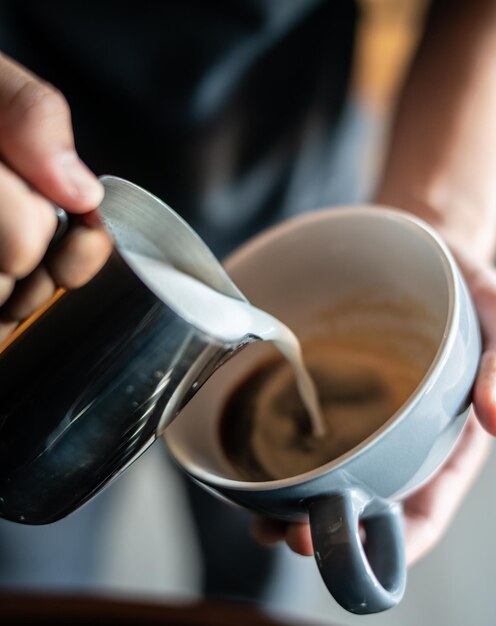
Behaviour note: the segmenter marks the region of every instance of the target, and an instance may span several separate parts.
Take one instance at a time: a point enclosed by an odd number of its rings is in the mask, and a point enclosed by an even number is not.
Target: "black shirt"
[[[353,0],[187,0],[120,2],[83,0],[59,1],[3,0],[0,4],[0,48],[62,91],[71,105],[77,148],[82,157],[96,173],[120,175],[149,189],[181,213],[220,254],[225,252],[253,233],[292,212],[296,202],[301,210],[331,202],[327,180],[331,175],[333,152],[344,113],[352,58],[357,9]]]

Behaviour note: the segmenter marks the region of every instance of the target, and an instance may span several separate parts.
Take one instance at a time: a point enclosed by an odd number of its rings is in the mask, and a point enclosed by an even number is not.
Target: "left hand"
[[[491,440],[487,433],[496,435],[496,272],[491,266],[457,250],[455,254],[473,297],[480,321],[484,346],[473,394],[474,410],[453,453],[436,475],[418,491],[403,501],[407,564],[411,565],[427,553],[439,542],[486,459],[489,453]],[[312,556],[313,550],[309,524],[288,524],[280,521],[257,517],[252,524],[252,534],[258,542],[264,545],[272,545],[284,539],[294,552],[306,556]]]

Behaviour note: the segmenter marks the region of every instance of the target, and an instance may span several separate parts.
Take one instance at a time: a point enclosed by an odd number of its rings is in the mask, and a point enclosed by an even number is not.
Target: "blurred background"
[[[0,545],[0,585],[2,589],[81,592],[116,598],[172,602],[193,601],[201,596],[201,566],[198,542],[180,478],[174,472],[164,472],[164,452],[159,442],[128,470],[126,478],[109,487],[113,501],[111,509],[100,510],[98,497],[80,512],[95,524],[91,554],[81,555],[76,536],[62,542],[63,533],[71,533],[70,526],[62,522],[38,529],[36,540],[51,547],[36,560],[28,546],[19,556],[18,545],[25,541],[23,528],[3,522],[0,528],[5,538]],[[421,624],[441,626],[494,626],[496,618],[496,598],[492,587],[496,576],[496,541],[493,524],[496,516],[496,501],[493,494],[496,471],[496,454],[492,455],[480,478],[466,500],[440,545],[410,571],[406,595],[400,606],[387,613],[365,618],[352,616],[336,605],[321,582],[314,560],[297,556],[284,546],[276,548],[276,570],[266,594],[268,610],[291,621],[349,625],[359,624],[417,626]],[[420,32],[425,5],[424,0],[362,0],[363,7],[354,75],[354,91],[357,102],[374,118],[364,160],[365,176],[371,181],[381,162],[381,146],[387,133],[390,111],[407,64]],[[58,568],[59,553],[52,548],[58,544],[73,545],[75,567],[69,573]],[[243,566],[243,560],[233,555],[231,563],[233,577]]]

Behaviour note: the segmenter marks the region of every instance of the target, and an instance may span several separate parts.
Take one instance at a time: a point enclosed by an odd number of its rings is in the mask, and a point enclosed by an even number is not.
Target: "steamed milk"
[[[283,359],[273,358],[257,365],[232,391],[224,407],[220,425],[220,438],[226,456],[243,479],[253,481],[281,479],[305,473],[336,459],[363,442],[380,428],[407,400],[422,378],[424,370],[406,356],[385,350],[378,350],[367,344],[339,344],[334,337],[323,338],[302,344],[305,363],[317,388],[323,417],[328,432],[317,439],[309,429],[307,414],[296,389],[291,369]]]
[[[310,421],[312,436],[321,438],[327,430],[322,416],[315,386],[303,362],[299,341],[291,330],[276,318],[246,302],[225,295],[213,289],[196,279],[159,260],[125,250],[123,254],[129,264],[154,292],[159,297],[169,304],[179,315],[204,332],[227,343],[239,343],[246,335],[254,335],[265,341],[272,341],[285,358],[290,364],[296,380],[298,390]]]

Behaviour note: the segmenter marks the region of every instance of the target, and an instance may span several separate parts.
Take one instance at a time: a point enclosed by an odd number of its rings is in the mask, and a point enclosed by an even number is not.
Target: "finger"
[[[13,278],[4,274],[0,274],[0,306],[7,301],[11,294],[14,288],[15,282]]]
[[[3,345],[8,339],[17,326],[17,322],[10,322],[4,323],[0,322],[0,353]]]
[[[0,310],[0,319],[5,322],[12,321],[20,321],[27,318],[38,309],[49,301],[56,289],[54,281],[44,266],[40,265],[33,273],[23,280],[17,283],[11,296]]]
[[[18,176],[13,173],[4,165],[0,162],[0,272],[15,278],[23,278],[37,266],[44,255],[49,242],[55,231],[56,225],[56,217],[53,208],[48,201],[29,189]]]
[[[471,292],[480,322],[483,339],[483,352],[473,392],[473,399],[476,413],[482,425],[490,433],[496,436],[496,270],[490,265],[474,261],[461,251],[457,251],[457,258]]]
[[[472,415],[454,452],[438,474],[423,488],[404,502],[405,522],[406,556],[408,564],[414,563],[430,550],[439,540],[447,528],[459,505],[487,458],[490,448],[491,440],[479,424],[476,417]]]
[[[97,179],[80,160],[75,150],[69,107],[64,97],[52,86],[34,75],[4,55],[0,55],[0,151],[5,162],[45,196],[69,211],[82,212],[95,208],[103,199],[103,189]]]
[[[477,377],[474,388],[473,399],[476,412],[483,427],[491,434],[496,436],[496,350],[491,349],[484,352],[482,356]]]
[[[476,413],[481,423],[489,433],[496,435],[496,274],[493,268],[484,266],[478,268],[477,277],[470,276],[470,285],[480,321],[484,344],[484,348],[474,389],[473,397]]]
[[[262,545],[271,546],[280,541],[284,540],[288,524],[279,520],[262,517],[256,517],[252,520],[250,530],[252,535],[255,540]]]
[[[288,527],[286,535],[286,541],[289,547],[295,552],[303,556],[311,556],[314,554],[311,536],[311,532],[309,524],[294,523]]]
[[[313,550],[310,527],[308,523],[295,523],[289,524],[283,521],[262,517],[257,517],[252,521],[251,528],[251,533],[258,543],[267,546],[271,546],[285,539],[290,548],[295,552],[303,556],[309,556],[313,555]]]
[[[53,279],[58,286],[69,289],[78,288],[90,280],[104,265],[112,249],[112,242],[106,230],[102,226],[89,228],[85,226],[78,226],[65,235],[63,240],[58,246],[56,252],[47,259],[46,264]]]

